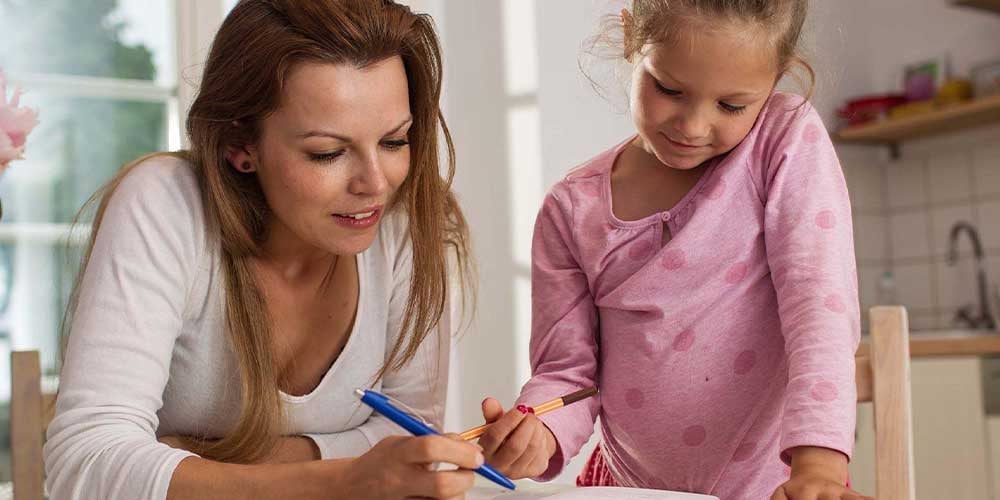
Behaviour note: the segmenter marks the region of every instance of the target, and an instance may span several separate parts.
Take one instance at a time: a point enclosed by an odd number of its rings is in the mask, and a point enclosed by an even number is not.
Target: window
[[[66,237],[80,207],[127,162],[145,153],[182,148],[181,117],[193,92],[183,82],[195,80],[209,42],[221,18],[223,0],[214,3],[194,0],[0,0],[0,64],[11,83],[25,88],[24,104],[40,109],[40,124],[29,136],[25,160],[13,162],[0,180],[3,217],[0,221],[0,402],[5,408],[9,399],[9,351],[34,348],[41,351],[43,371],[51,378],[57,373],[60,357],[60,324],[78,267],[82,244],[89,231],[89,220],[83,219],[72,241]],[[7,424],[0,424],[0,480],[9,480]],[[8,419],[8,411],[1,409],[0,418]]]

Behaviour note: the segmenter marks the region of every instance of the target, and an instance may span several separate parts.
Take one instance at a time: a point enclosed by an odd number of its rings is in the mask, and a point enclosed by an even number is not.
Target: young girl
[[[191,151],[151,156],[122,171],[102,198],[77,295],[56,411],[45,448],[47,483],[53,500],[221,499],[456,498],[473,485],[470,470],[433,471],[428,464],[442,461],[473,469],[484,460],[476,446],[443,437],[404,437],[402,429],[359,403],[353,389],[374,386],[439,424],[442,419],[452,324],[449,320],[449,255],[465,259],[467,231],[448,180],[439,174],[438,148],[441,59],[431,21],[394,2],[383,0],[241,0],[227,17],[213,43],[198,96],[188,117]]]
[[[855,421],[854,355],[860,332],[849,198],[838,160],[818,114],[802,98],[775,91],[775,84],[799,60],[795,51],[806,14],[806,0],[637,0],[621,14],[625,57],[633,66],[630,102],[637,134],[573,171],[549,192],[536,222],[533,253],[533,328],[531,346],[532,375],[517,403],[533,405],[584,387],[599,386],[600,399],[575,404],[540,418],[514,411],[504,414],[495,399],[484,401],[484,416],[495,424],[481,440],[488,461],[514,477],[555,478],[591,435],[595,418],[600,415],[603,440],[577,482],[582,485],[616,485],[706,493],[728,500],[861,498],[845,486]]]

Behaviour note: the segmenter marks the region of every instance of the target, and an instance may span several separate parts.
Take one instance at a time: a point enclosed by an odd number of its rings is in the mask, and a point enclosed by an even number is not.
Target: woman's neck
[[[264,266],[272,273],[290,282],[301,281],[317,274],[328,274],[339,256],[304,241],[286,226],[278,222],[273,222],[269,229],[267,238],[262,245],[262,253],[258,259],[258,264]]]

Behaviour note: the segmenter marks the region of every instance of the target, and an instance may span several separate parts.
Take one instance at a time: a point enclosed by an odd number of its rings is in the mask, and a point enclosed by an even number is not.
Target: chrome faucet
[[[953,225],[950,232],[948,264],[954,266],[958,260],[958,238],[963,231],[967,233],[972,244],[974,255],[976,260],[978,288],[979,310],[975,315],[971,310],[972,306],[963,307],[956,314],[955,321],[963,323],[972,328],[995,329],[996,323],[989,305],[987,290],[987,279],[983,251],[978,232],[972,224],[960,220]]]

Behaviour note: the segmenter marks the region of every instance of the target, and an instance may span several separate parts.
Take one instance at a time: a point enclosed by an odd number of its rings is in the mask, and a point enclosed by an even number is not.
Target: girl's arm
[[[856,410],[856,397],[854,357],[860,337],[860,317],[850,202],[839,161],[821,119],[808,103],[795,111],[775,111],[794,108],[797,103],[786,100],[774,105],[770,124],[762,133],[772,134],[773,140],[761,178],[765,203],[765,241],[768,260],[776,292],[788,366],[787,394],[780,440],[783,459],[793,467],[793,477],[805,473],[812,478],[819,469],[841,489],[845,483],[847,462],[852,453]]]
[[[530,345],[532,377],[523,388],[517,403],[532,406],[580,389],[596,386],[598,351],[597,331],[598,313],[591,294],[587,277],[577,259],[578,254],[573,234],[572,206],[566,182],[556,186],[546,198],[536,220],[532,246],[532,331]],[[559,474],[572,457],[576,455],[592,434],[599,407],[598,397],[568,406],[539,418],[555,438],[556,447],[546,468],[538,478],[547,481]],[[535,445],[547,450],[549,440],[543,439]],[[542,432],[541,438],[549,438]]]

